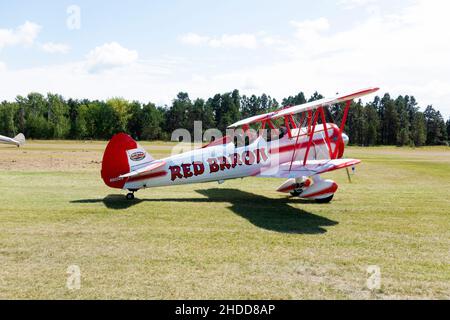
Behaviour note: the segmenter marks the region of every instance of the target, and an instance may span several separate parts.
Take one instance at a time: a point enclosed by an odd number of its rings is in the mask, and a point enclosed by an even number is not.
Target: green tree
[[[194,106],[197,108],[202,108],[202,118],[201,116],[203,129],[204,130],[215,128],[214,111],[211,106],[202,99],[198,99],[194,102]]]
[[[86,126],[88,134],[88,137],[95,139],[109,139],[115,134],[122,131],[119,125],[119,118],[117,113],[112,106],[102,101],[97,101],[97,100],[89,103],[86,116],[84,118],[86,122]]]
[[[423,146],[426,142],[427,136],[425,119],[423,113],[419,112],[416,112],[413,119],[412,124],[412,136],[413,142],[415,146]]]
[[[364,144],[370,146],[376,145],[377,144],[377,140],[380,123],[378,116],[378,114],[375,106],[371,103],[370,103],[365,106],[365,108],[366,128],[364,135]]]
[[[134,139],[139,140],[141,139],[143,128],[142,110],[142,106],[139,102],[135,101],[129,105],[129,107],[128,111],[129,111],[127,127],[127,131]]]
[[[349,110],[348,121],[348,133],[351,138],[351,144],[364,145],[365,141],[365,137],[364,135],[367,130],[365,114],[363,106],[360,99],[357,103],[353,102]]]
[[[308,101],[309,102],[311,102],[319,100],[324,98],[325,97],[316,91],[310,98]]]
[[[6,101],[3,101],[0,105],[0,133],[3,135],[11,136],[11,137],[15,136],[18,132],[15,122],[14,118],[16,113],[18,109],[18,107],[17,103],[10,103]]]
[[[303,92],[299,92],[296,96],[289,96],[288,98],[284,98],[282,101],[282,106],[298,105],[306,103],[307,101]]]
[[[150,103],[144,105],[142,109],[142,118],[143,126],[142,135],[142,139],[147,140],[154,140],[163,138],[163,135],[161,126],[164,120],[164,115],[158,110],[154,104]]]
[[[426,128],[427,136],[426,143],[429,145],[441,145],[446,143],[447,138],[447,132],[444,120],[440,112],[435,110],[432,105],[429,105],[424,112],[424,115],[426,123]]]
[[[49,93],[47,95],[47,104],[48,106],[47,117],[49,132],[49,137],[56,139],[60,139],[67,138],[70,130],[69,108],[62,96]]]
[[[173,100],[172,105],[166,114],[166,129],[169,135],[176,129],[183,128],[191,131],[192,133],[193,127],[193,120],[191,123],[190,114],[192,108],[192,104],[187,93],[181,92],[177,94],[177,98]]]
[[[447,139],[449,142],[450,138],[450,117],[446,122]]]
[[[82,104],[77,107],[77,115],[74,121],[73,128],[73,132],[72,134],[78,139],[92,138],[97,138],[95,131],[94,133],[93,123],[89,121],[88,120],[89,114],[88,105],[84,104]],[[88,124],[91,124],[90,130],[88,130]]]
[[[43,95],[38,93],[31,93],[26,97],[18,96],[16,99],[17,104],[19,105],[19,120],[20,126],[23,126],[23,133],[27,136],[37,139],[46,139],[51,138],[51,134],[47,119],[48,117],[48,111],[47,102]]]
[[[130,112],[129,111],[130,105],[128,101],[122,98],[116,98],[118,97],[107,100],[107,105],[113,109],[117,116],[118,121],[116,125],[115,126],[115,130],[119,132],[123,132],[126,131],[128,122],[130,116]]]
[[[399,119],[398,115],[397,108],[394,101],[390,98],[389,94],[385,94],[381,101],[384,111],[384,116],[382,121],[383,123],[383,134],[382,143],[386,145],[395,145],[397,142],[397,138],[399,130]]]
[[[410,145],[412,141],[410,135],[410,113],[408,112],[406,99],[400,96],[395,100],[395,104],[397,109],[399,128],[396,139],[397,145],[400,146]]]

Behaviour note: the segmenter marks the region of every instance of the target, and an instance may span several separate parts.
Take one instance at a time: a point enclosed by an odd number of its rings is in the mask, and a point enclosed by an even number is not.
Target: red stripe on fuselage
[[[167,175],[167,172],[165,171],[161,171],[159,172],[149,173],[141,176],[130,178],[129,179],[127,182],[133,182],[145,180],[149,179],[163,176]]]

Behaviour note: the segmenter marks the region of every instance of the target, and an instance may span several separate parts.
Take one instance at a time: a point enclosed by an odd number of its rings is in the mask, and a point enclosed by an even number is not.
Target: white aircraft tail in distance
[[[4,136],[0,135],[0,143],[4,144],[8,144],[15,145],[18,147],[19,147],[25,144],[25,136],[21,133],[20,133],[13,138],[11,138]]]
[[[331,201],[338,187],[334,181],[322,179],[320,174],[339,169],[351,167],[361,162],[357,159],[344,159],[344,150],[350,138],[343,132],[352,100],[376,92],[379,88],[369,88],[296,106],[288,106],[275,111],[241,120],[229,126],[229,128],[243,128],[235,131],[235,136],[227,136],[216,140],[201,148],[157,160],[153,159],[138,143],[125,133],[120,133],[114,136],[107,145],[103,157],[101,175],[106,185],[113,188],[128,190],[127,199],[132,200],[136,191],[146,188],[217,181],[221,184],[224,180],[248,177],[279,178],[288,179],[276,190],[298,197],[324,203]],[[345,106],[340,126],[326,120],[325,108],[337,104]],[[258,131],[250,130],[250,125],[257,126]],[[240,140],[245,142],[240,144],[235,141]],[[282,122],[283,126],[276,124]]]

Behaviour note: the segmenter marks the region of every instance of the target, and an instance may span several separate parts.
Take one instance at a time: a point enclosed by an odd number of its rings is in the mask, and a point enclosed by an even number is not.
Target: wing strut
[[[305,155],[303,165],[306,165],[306,163],[310,149],[313,140],[314,134],[315,129],[319,114],[319,109],[316,113],[315,111],[314,118],[312,123],[312,127],[311,131],[308,132],[309,136],[309,139]],[[308,117],[309,119],[309,116]]]
[[[334,152],[332,152],[329,135],[328,134],[328,130],[326,125],[326,121],[324,112],[323,107],[318,108],[318,112],[320,112],[321,118],[322,121],[325,134],[325,138],[329,152],[330,159],[333,159],[333,156]],[[336,145],[336,150],[337,148],[337,143]]]
[[[297,149],[298,141],[300,135],[302,122],[300,122],[296,139],[296,143],[295,143],[293,152],[290,165],[289,172],[291,171],[293,162],[295,157],[296,149]]]
[[[349,111],[350,106],[352,102],[352,100],[348,100],[347,102],[346,100],[346,106],[345,108],[343,117],[340,128],[341,133],[343,132],[347,118]]]

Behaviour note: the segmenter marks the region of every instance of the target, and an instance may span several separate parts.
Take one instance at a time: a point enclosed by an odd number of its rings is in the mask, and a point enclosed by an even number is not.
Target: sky
[[[381,87],[381,95],[388,91],[392,95],[414,95],[422,109],[431,103],[448,119],[450,114],[450,2],[443,0],[354,0],[318,1],[282,0],[210,1],[203,0],[143,1],[138,0],[122,1],[0,1],[0,100],[12,100],[18,95],[25,95],[30,92],[59,93],[65,97],[99,99],[118,97],[145,102],[151,101],[159,105],[169,104],[179,91],[187,91],[191,98],[205,98],[237,88],[243,94],[268,94],[278,99],[303,91],[309,96],[316,90],[326,96],[373,86]]]

